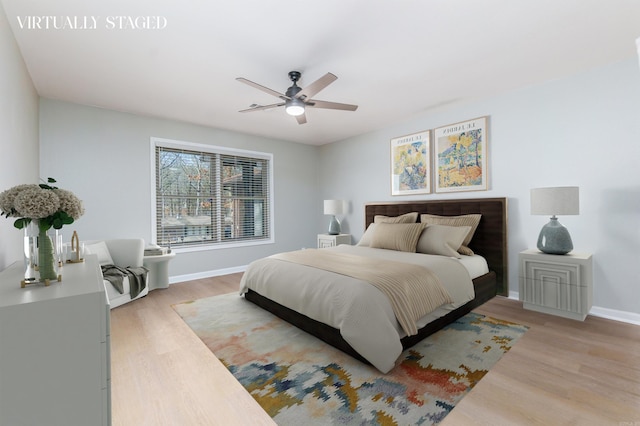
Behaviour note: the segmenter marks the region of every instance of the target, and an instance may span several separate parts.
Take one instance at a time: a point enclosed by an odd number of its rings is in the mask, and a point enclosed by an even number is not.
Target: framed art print
[[[487,124],[488,118],[487,116],[434,129],[435,161],[434,168],[436,173],[435,180],[435,193],[483,190],[488,190]]]
[[[423,132],[412,134],[391,139],[391,179],[392,195],[401,195],[426,194],[431,192],[430,171],[431,164],[430,157],[430,131],[423,131]]]

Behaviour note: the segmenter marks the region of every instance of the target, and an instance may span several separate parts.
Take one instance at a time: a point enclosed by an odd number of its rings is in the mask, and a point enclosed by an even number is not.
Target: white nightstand
[[[336,246],[342,244],[351,244],[351,234],[340,234],[336,235],[322,234],[318,234],[317,241],[317,248],[324,248]]]
[[[592,288],[593,284],[592,255],[584,253],[571,253],[564,255],[554,255],[546,254],[534,249],[519,252],[520,273],[519,286],[519,297],[524,303],[524,308],[541,312],[578,320],[584,320],[592,306]]]

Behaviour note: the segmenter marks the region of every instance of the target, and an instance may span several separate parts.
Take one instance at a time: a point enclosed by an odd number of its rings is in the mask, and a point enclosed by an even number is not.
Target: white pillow
[[[416,248],[416,252],[421,253],[448,256],[450,257],[461,258],[458,250],[471,228],[470,226],[427,225],[417,242]]]
[[[113,265],[114,263],[106,244],[103,240],[102,242],[96,243],[89,245],[85,245],[85,252],[91,254],[96,254],[98,257],[98,261],[101,266],[106,265]]]

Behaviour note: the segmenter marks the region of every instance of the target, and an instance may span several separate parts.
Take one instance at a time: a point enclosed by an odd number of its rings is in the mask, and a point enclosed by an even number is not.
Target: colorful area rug
[[[401,356],[401,362],[387,375],[349,356],[267,312],[234,293],[175,305],[174,309],[279,425],[360,425],[364,424],[395,425],[427,425],[439,423],[470,390],[528,329],[524,326],[471,313],[407,350]]]

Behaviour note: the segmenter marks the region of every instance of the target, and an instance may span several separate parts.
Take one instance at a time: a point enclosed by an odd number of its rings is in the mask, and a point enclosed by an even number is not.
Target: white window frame
[[[205,152],[216,154],[236,156],[242,156],[265,159],[269,165],[268,175],[269,205],[269,236],[266,238],[262,238],[254,240],[250,239],[246,240],[223,243],[218,242],[209,244],[202,244],[190,246],[180,246],[172,247],[172,251],[177,253],[223,249],[270,244],[275,243],[274,210],[273,169],[273,154],[261,152],[183,141],[154,137],[150,137],[151,178],[151,229],[152,241],[157,242],[157,208],[156,179],[157,175],[156,150],[157,146],[168,148],[189,150]]]

